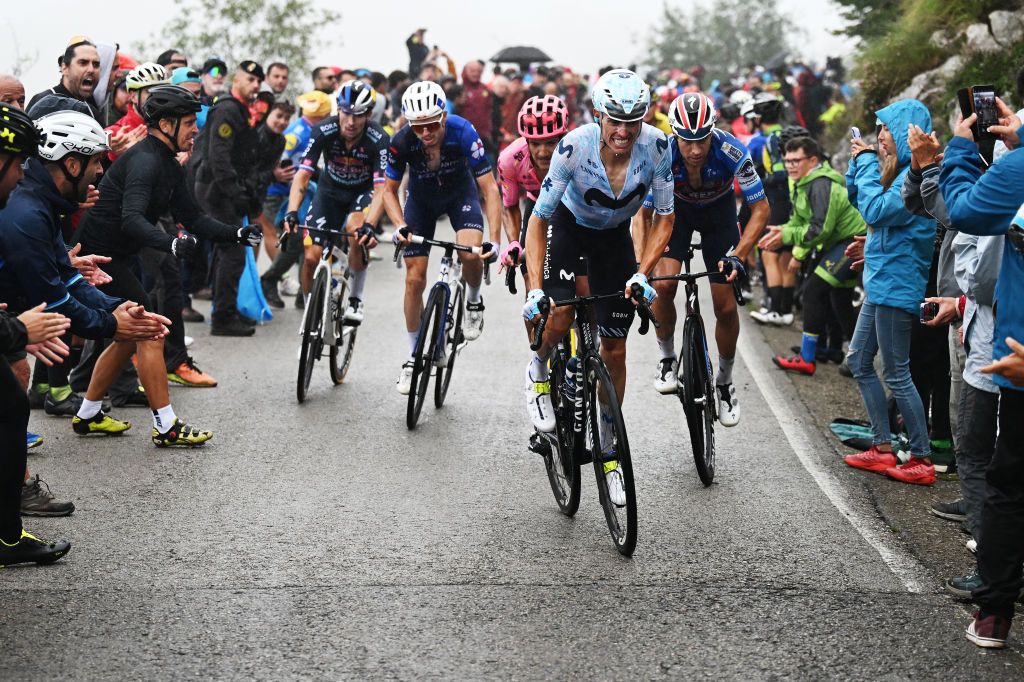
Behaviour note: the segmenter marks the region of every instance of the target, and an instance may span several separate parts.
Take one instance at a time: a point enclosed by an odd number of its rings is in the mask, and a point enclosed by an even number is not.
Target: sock
[[[530,369],[530,374],[534,381],[540,381],[542,382],[549,379],[549,370],[546,358],[541,358],[539,354],[535,352],[532,355]]]
[[[657,338],[657,342],[662,354],[662,358],[670,358],[674,359],[676,355],[674,348],[674,337],[670,335],[667,339]]]
[[[780,312],[781,306],[782,290],[782,286],[774,286],[768,287],[769,303],[769,312]]]
[[[32,390],[40,395],[46,396],[44,395],[49,392],[50,388],[49,384],[43,383],[39,383],[41,384],[36,384],[31,387],[31,391]]]
[[[472,303],[476,303],[480,301],[480,291],[481,287],[479,285],[473,286],[468,283],[466,285],[467,297],[467,301]]]
[[[367,273],[366,269],[359,271],[351,271],[350,278],[351,289],[349,293],[350,297],[361,299],[363,294]]]
[[[732,372],[735,358],[726,358],[723,356],[719,358],[719,370],[716,376],[715,383],[717,385],[727,385],[733,383]]]
[[[792,313],[793,304],[795,289],[795,287],[780,287],[781,291],[781,296],[780,313],[784,314],[788,314]]]
[[[87,420],[92,418],[100,412],[102,405],[102,400],[99,401],[95,401],[84,398],[77,414],[78,418]]]
[[[172,406],[169,404],[166,406],[153,411],[153,419],[154,427],[162,434],[167,433],[175,423],[176,419]]]
[[[804,332],[802,339],[801,352],[800,354],[804,361],[813,364],[816,362],[816,352],[818,341],[818,336]]]
[[[55,401],[59,402],[68,398],[72,392],[69,385],[57,387],[51,386],[48,391]]]
[[[410,349],[410,357],[414,356],[417,342],[418,338],[418,331],[411,331],[413,332],[408,332],[408,336]]]

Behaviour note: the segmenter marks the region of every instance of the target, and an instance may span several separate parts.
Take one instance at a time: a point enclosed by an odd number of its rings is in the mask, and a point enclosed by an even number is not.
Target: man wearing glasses
[[[202,104],[211,107],[216,97],[224,93],[227,68],[226,63],[219,56],[212,56],[206,60],[200,73],[202,82],[202,89],[199,98]]]
[[[315,68],[312,73],[313,88],[329,95],[333,95],[336,89],[337,83],[337,76],[333,71],[331,67],[323,66]]]

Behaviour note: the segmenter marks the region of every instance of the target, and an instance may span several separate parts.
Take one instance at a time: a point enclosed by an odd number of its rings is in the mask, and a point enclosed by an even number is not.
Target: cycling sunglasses
[[[442,128],[442,124],[439,120],[431,123],[413,125],[411,126],[415,134],[420,135],[436,132]]]

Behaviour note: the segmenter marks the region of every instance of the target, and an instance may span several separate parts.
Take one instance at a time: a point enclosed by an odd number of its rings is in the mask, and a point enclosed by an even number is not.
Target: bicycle
[[[676,393],[682,405],[688,429],[698,476],[705,487],[710,486],[714,480],[716,456],[714,434],[714,424],[718,417],[716,396],[712,378],[712,367],[704,324],[700,312],[697,279],[722,274],[714,271],[690,273],[690,264],[696,250],[701,248],[701,244],[691,244],[683,257],[684,271],[677,275],[651,277],[650,282],[675,280],[684,282],[686,305],[682,342],[678,360],[677,380],[679,384]],[[738,277],[733,284],[734,295],[742,306],[743,300]]]
[[[550,445],[544,458],[549,482],[561,512],[571,517],[577,512],[580,499],[580,466],[593,463],[600,501],[616,551],[625,556],[631,556],[637,543],[637,514],[634,481],[627,435],[616,390],[595,342],[593,312],[595,302],[622,297],[622,292],[610,294],[585,296],[554,302],[554,306],[572,306],[575,310],[575,334],[562,339],[553,351],[550,362],[550,381],[556,428],[552,434],[539,434]],[[613,503],[608,492],[607,474],[616,468],[620,470],[626,501],[621,507]],[[658,325],[636,284],[633,293],[641,320],[640,333],[646,334],[651,323]],[[535,351],[539,348],[552,304],[546,299],[540,303],[541,315],[530,347]],[[602,442],[600,426],[601,412],[612,421],[612,442]]]
[[[351,272],[348,267],[340,281],[333,277],[332,268],[336,239],[347,240],[350,236],[348,232],[304,225],[305,230],[322,234],[326,236],[322,256],[314,272],[313,281],[304,312],[300,331],[302,338],[299,351],[299,363],[296,390],[298,402],[303,404],[307,395],[315,362],[321,358],[325,344],[329,348],[329,366],[332,383],[339,386],[344,380],[351,364],[359,323],[345,320],[344,313]],[[361,245],[364,262],[368,263],[368,249]]]
[[[436,374],[433,405],[438,409],[442,407],[448,391],[457,356],[467,343],[463,335],[462,327],[465,310],[465,282],[461,275],[462,264],[452,256],[456,251],[481,255],[484,248],[465,245],[413,235],[405,227],[401,233],[415,244],[422,244],[444,248],[444,255],[441,259],[438,279],[431,288],[421,318],[416,345],[413,354],[413,366],[407,406],[406,425],[409,430],[416,429],[431,376]],[[395,249],[394,262],[398,263],[404,249],[400,247]],[[489,284],[489,272],[485,269],[485,279]],[[451,282],[455,280],[454,292]]]

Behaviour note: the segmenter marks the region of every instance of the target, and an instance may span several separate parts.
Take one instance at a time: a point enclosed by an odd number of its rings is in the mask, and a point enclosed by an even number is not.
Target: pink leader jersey
[[[525,138],[519,137],[501,152],[498,159],[498,168],[504,207],[511,207],[517,205],[523,193],[532,201],[536,201],[537,193],[540,188],[540,181],[537,177],[530,156],[528,144]]]

